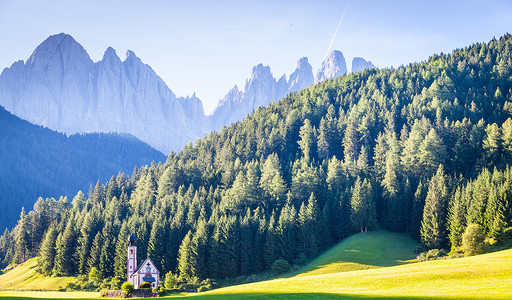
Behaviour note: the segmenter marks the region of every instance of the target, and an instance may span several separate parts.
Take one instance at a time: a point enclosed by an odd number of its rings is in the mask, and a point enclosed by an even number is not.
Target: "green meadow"
[[[444,299],[512,299],[512,250],[508,250],[465,258],[439,260],[419,263],[411,263],[414,256],[413,249],[417,246],[416,242],[403,234],[397,234],[383,231],[364,234],[357,234],[341,242],[295,273],[285,274],[284,278],[223,288],[199,294],[183,294],[171,295],[163,298],[222,299]],[[30,289],[31,284],[37,285],[39,289],[57,287],[69,278],[43,278],[33,274],[33,261],[31,261],[0,277],[0,289],[7,289],[6,284],[13,281],[17,274],[26,273],[26,279],[20,279],[15,289]],[[0,297],[8,299],[97,299],[100,293],[67,292],[0,291]]]

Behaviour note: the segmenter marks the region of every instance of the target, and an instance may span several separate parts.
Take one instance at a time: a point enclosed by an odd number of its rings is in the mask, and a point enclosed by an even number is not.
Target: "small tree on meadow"
[[[485,239],[485,234],[482,227],[480,225],[472,223],[468,225],[462,237],[463,249],[466,256],[478,254],[482,252]]]

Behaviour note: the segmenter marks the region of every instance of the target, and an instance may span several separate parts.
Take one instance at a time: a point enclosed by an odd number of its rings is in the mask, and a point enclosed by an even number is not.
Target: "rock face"
[[[166,154],[173,150],[179,149],[192,140],[202,135],[204,114],[201,101],[197,97],[177,98],[150,66],[143,63],[133,52],[129,51],[125,60],[121,61],[114,49],[108,47],[101,61],[94,63],[83,47],[67,34],[59,34],[50,37],[38,46],[26,63],[19,61],[4,70],[0,76],[0,104],[16,115],[32,123],[44,126],[68,134],[88,132],[115,132],[131,134]]]
[[[352,61],[352,72],[359,72],[364,70],[365,69],[371,69],[376,67],[370,62],[372,61],[367,61],[364,59],[360,57],[354,57]]]
[[[347,73],[345,58],[339,50],[331,52],[318,71],[315,80],[311,66],[306,57],[299,59],[295,70],[288,79],[283,75],[278,79],[273,76],[269,67],[261,64],[253,67],[251,77],[247,80],[243,91],[235,85],[219,103],[211,116],[205,116],[201,100],[194,95],[186,97],[177,97],[151,67],[143,63],[132,51],[128,51],[123,62],[112,47],[107,48],[102,59],[98,62],[93,62],[84,48],[69,35],[62,33],[50,37],[37,47],[27,62],[19,61],[3,71],[0,76],[0,104],[13,114],[34,124],[41,125],[66,134],[100,132],[113,132],[130,134],[147,143],[166,154],[172,151],[179,151],[185,145],[209,132],[243,119],[247,115],[261,106],[265,106],[284,97],[289,93],[301,90],[316,82],[321,82]],[[354,58],[353,71],[375,66],[361,58]]]
[[[237,86],[231,89],[219,103],[211,116],[208,116],[209,126],[212,130],[217,130],[224,126],[243,119],[245,116],[261,106],[265,106],[286,96],[289,92],[294,92],[307,87],[314,83],[312,68],[305,56],[297,62],[296,70],[290,76],[288,82],[285,75],[281,76],[278,80],[273,77],[269,66],[258,65],[253,67],[251,76],[246,82],[244,92],[240,91]]]
[[[317,73],[315,82],[317,83],[322,82],[329,79],[340,76],[347,73],[346,61],[341,51],[335,50],[329,54],[323,62]]]

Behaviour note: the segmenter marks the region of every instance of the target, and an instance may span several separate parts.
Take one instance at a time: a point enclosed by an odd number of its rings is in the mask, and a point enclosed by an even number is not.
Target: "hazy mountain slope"
[[[49,130],[20,119],[0,107],[0,165],[0,203],[2,208],[0,212],[0,228],[10,227],[14,226],[22,206],[30,211],[37,197],[58,197],[62,195],[74,196],[80,188],[87,194],[90,184],[94,185],[98,180],[105,181],[122,171],[129,175],[136,166],[141,166],[156,161],[165,161],[164,155],[132,136],[113,134],[83,134],[66,137],[66,135]]]

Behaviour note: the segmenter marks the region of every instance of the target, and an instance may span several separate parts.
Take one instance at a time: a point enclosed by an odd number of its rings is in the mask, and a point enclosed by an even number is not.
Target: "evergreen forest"
[[[125,278],[128,237],[132,231],[137,236],[138,255],[140,262],[149,256],[164,275],[170,271],[186,279],[223,279],[269,271],[276,260],[283,259],[292,264],[303,264],[345,237],[378,228],[408,233],[419,240],[426,248],[459,251],[463,234],[469,224],[479,226],[488,238],[499,243],[512,223],[512,35],[508,34],[487,43],[479,43],[445,54],[434,55],[424,62],[380,70],[374,69],[342,76],[291,94],[266,108],[259,108],[243,120],[188,145],[180,153],[171,153],[165,162],[138,167],[129,176],[122,173],[68,199],[40,198],[29,213],[22,209],[17,225],[11,230],[5,230],[0,239],[0,259],[4,265],[21,262],[38,255],[38,271],[46,275],[87,274],[93,267],[100,271],[102,278],[115,277]]]

